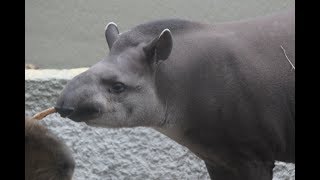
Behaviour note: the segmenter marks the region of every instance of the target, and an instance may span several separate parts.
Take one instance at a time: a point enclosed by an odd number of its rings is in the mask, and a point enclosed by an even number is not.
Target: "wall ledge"
[[[66,80],[71,79],[75,76],[85,71],[90,68],[83,67],[85,68],[66,69],[29,69],[25,70],[25,80],[41,80],[58,79],[64,79]]]

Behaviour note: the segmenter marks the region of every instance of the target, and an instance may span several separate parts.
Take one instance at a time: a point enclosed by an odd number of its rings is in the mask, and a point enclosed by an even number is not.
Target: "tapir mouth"
[[[100,108],[96,107],[95,107],[89,106],[91,107],[80,107],[75,109],[75,111],[68,116],[66,117],[76,122],[82,122],[89,121],[96,118],[100,116],[101,112],[100,113]]]

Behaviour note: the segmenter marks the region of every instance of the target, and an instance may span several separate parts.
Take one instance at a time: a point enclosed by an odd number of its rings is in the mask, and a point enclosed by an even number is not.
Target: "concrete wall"
[[[70,120],[61,118],[58,114],[54,114],[48,116],[41,122],[60,138],[65,141],[72,151],[76,162],[76,167],[74,175],[74,180],[92,180],[139,179],[198,180],[208,180],[209,177],[203,161],[198,158],[186,148],[178,144],[161,134],[149,128],[117,129],[106,129],[89,127],[83,123],[75,123]],[[25,115],[30,116],[37,112],[53,106],[58,95],[69,80],[73,77],[86,69],[59,70],[25,70]],[[295,165],[281,162],[277,162],[274,171],[274,180],[295,180]]]

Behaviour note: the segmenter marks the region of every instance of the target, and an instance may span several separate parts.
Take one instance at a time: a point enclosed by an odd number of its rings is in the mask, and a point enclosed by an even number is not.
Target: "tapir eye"
[[[110,87],[109,92],[114,93],[118,93],[116,94],[123,92],[126,88],[126,86],[122,83],[116,82],[118,83],[113,84],[111,88]]]

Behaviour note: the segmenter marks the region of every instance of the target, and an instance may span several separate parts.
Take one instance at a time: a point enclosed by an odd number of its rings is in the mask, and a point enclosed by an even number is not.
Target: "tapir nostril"
[[[55,107],[56,111],[60,114],[61,117],[66,117],[70,115],[74,112],[74,108],[65,108]]]

